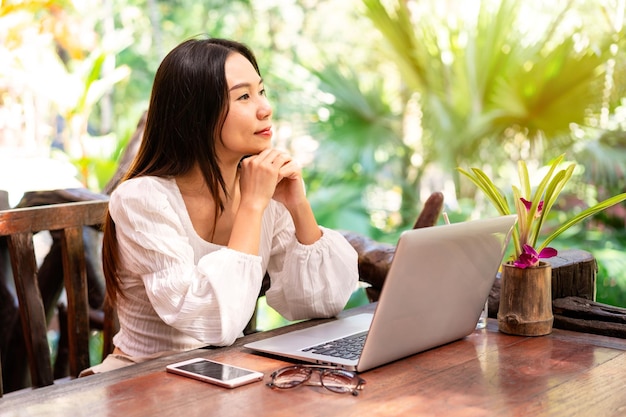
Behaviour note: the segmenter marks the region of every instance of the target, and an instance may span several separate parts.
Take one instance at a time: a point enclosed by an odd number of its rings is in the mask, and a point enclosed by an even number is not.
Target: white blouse
[[[139,177],[121,183],[110,196],[109,208],[116,230],[120,259],[119,274],[124,295],[118,298],[119,333],[114,336],[114,344],[131,357],[148,356],[156,353],[188,350],[207,345],[228,346],[240,336],[254,311],[265,271],[271,276],[271,287],[266,294],[268,304],[289,320],[335,316],[343,309],[358,282],[357,253],[340,233],[322,227],[323,236],[312,245],[302,245],[297,241],[291,216],[283,205],[272,200],[263,215],[259,256],[247,254],[205,241],[195,232],[181,194],[173,178]]]

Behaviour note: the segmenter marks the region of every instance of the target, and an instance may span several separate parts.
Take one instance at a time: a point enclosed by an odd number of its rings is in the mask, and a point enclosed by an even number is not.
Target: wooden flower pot
[[[549,263],[540,262],[538,266],[524,269],[515,267],[511,262],[502,265],[500,302],[497,317],[499,330],[507,334],[529,336],[538,336],[551,334],[553,322],[551,288],[551,267]]]

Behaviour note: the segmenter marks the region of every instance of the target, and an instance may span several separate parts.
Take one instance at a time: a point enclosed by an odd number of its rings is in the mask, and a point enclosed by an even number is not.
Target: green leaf
[[[538,220],[533,238],[533,248],[536,243],[546,218],[556,200],[565,186],[572,176],[576,165],[572,163],[569,167],[556,174],[548,187],[546,191],[543,210],[541,215]]]
[[[548,236],[537,250],[540,251],[562,233],[568,229],[589,217],[594,215],[614,205],[626,200],[626,193],[623,193],[607,199],[593,206],[588,208],[567,221],[556,230],[552,234]]]
[[[524,160],[518,160],[518,174],[520,182],[521,190],[523,190],[522,196],[530,200],[531,198],[531,189],[528,171],[527,166]]]
[[[482,190],[500,214],[505,215],[511,214],[507,201],[503,194],[499,189],[487,176],[483,171],[477,168],[472,168],[472,174],[466,171],[461,168],[457,168],[458,171],[472,181],[476,186]]]

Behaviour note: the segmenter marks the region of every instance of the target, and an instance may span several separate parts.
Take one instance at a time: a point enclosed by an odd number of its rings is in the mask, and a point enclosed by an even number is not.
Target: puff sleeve
[[[330,317],[342,311],[358,284],[358,254],[346,239],[337,231],[322,227],[322,237],[316,242],[310,245],[303,245],[297,241],[292,220],[287,210],[277,202],[274,209],[279,211],[275,218],[275,228],[268,270],[271,280],[271,286],[266,295],[268,304],[289,320]]]

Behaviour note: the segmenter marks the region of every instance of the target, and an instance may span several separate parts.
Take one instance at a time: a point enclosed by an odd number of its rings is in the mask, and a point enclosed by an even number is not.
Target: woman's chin
[[[253,145],[255,146],[249,146],[245,151],[247,156],[256,155],[260,153],[265,150],[270,149],[272,146],[271,141],[268,140],[267,142],[258,142]]]
[[[260,144],[260,149],[255,153],[259,153],[263,151],[271,148],[272,146],[271,141],[269,140],[265,143]]]

